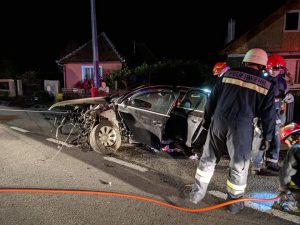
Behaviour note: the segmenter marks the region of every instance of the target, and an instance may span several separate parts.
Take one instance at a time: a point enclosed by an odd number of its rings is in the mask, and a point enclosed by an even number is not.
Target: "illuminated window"
[[[294,11],[294,10],[285,14],[285,18],[284,29],[285,32],[291,32],[300,31],[299,20],[300,18],[299,13],[300,11]]]
[[[84,81],[86,79],[91,80],[89,79],[93,79],[94,69],[94,67],[92,66],[82,66],[82,81]],[[101,78],[103,74],[102,67],[102,66],[99,66],[99,72]]]

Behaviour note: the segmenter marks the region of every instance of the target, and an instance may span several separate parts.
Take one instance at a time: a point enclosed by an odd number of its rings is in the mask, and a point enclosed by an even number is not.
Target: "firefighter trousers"
[[[252,118],[240,120],[231,118],[225,118],[221,116],[215,116],[212,120],[208,133],[208,136],[204,146],[203,152],[195,176],[195,182],[190,193],[190,200],[196,204],[204,198],[209,184],[214,172],[216,164],[219,162],[221,157],[225,151],[228,151],[230,159],[229,166],[229,172],[227,182],[227,192],[230,198],[238,198],[243,196],[246,186],[249,166],[251,155],[251,148],[253,136]]]

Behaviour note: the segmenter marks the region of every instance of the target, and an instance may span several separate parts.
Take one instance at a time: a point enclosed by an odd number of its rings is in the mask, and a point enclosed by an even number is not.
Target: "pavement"
[[[197,160],[191,160],[186,157],[175,156],[166,152],[161,152],[154,154],[137,145],[123,145],[115,155],[105,156],[104,157],[112,157],[122,161],[136,165],[147,169],[146,173],[153,172],[157,175],[149,177],[135,174],[131,181],[128,177],[127,170],[121,169],[110,174],[114,176],[119,173],[123,180],[132,184],[135,188],[138,187],[148,193],[154,193],[160,197],[164,192],[169,196],[172,192],[172,196],[178,196],[184,185],[191,185],[194,181],[194,177],[198,162]],[[26,112],[19,109],[1,106],[0,109],[0,121],[16,131],[24,134],[33,140],[37,140],[43,142],[52,142],[48,139],[54,137],[53,117],[49,116],[45,113],[41,113],[33,109],[26,109]],[[60,151],[57,147],[57,143],[51,143],[55,150],[48,149],[45,153],[49,158],[42,158],[47,162],[51,158],[59,160],[63,165],[65,160],[69,160],[68,157],[61,160],[62,154],[94,166],[98,169],[104,169],[99,164],[97,153],[90,151],[80,151],[72,146],[64,148]],[[247,194],[257,197],[259,193],[266,193],[267,198],[277,193],[277,188],[279,184],[277,175],[254,176],[249,174],[248,179]],[[206,203],[214,204],[218,198],[222,200],[226,191],[226,181],[228,174],[228,159],[225,158],[217,165],[215,173],[211,181],[209,190],[211,195],[207,197]],[[216,223],[221,224],[227,224],[222,220],[224,216],[229,225],[233,222],[225,215],[220,216],[219,212],[213,213],[214,217],[208,224]],[[258,224],[258,221],[267,224],[277,224],[274,219],[278,216],[270,219],[262,214],[260,217],[265,219],[258,219],[256,222],[249,220],[247,224]],[[104,158],[106,167],[113,166],[119,162]],[[15,180],[28,179],[24,173],[17,172]],[[106,175],[105,179],[100,178],[100,182],[109,186],[110,179]],[[28,180],[28,186],[35,185],[36,180]],[[33,168],[30,177],[34,178],[37,168]],[[299,220],[300,224],[300,217],[284,219],[290,221]],[[270,208],[261,210],[260,212],[264,211],[271,212],[276,216]],[[254,215],[252,211],[247,210],[245,216],[249,213],[249,215]],[[10,148],[5,159],[10,156],[9,152],[15,152]],[[238,221],[242,222],[242,217],[234,217]],[[26,150],[26,154],[32,156],[37,153],[30,153]],[[4,142],[10,139],[2,135]],[[62,176],[58,169],[56,177]],[[14,164],[4,164],[0,164],[14,167]],[[161,190],[161,184],[168,185]],[[180,199],[174,199],[171,201],[180,202]],[[53,180],[54,184],[59,184],[59,181]],[[44,146],[36,148],[41,148],[42,153]],[[69,207],[68,204],[64,203],[65,207]],[[150,224],[145,219],[145,224]],[[22,144],[19,149],[23,149]],[[126,167],[126,165],[121,165],[121,167]],[[4,225],[10,223],[0,223]],[[161,214],[158,218],[162,219]],[[125,204],[124,207],[130,207]],[[26,224],[30,224],[28,220]],[[189,224],[197,224],[193,222]],[[62,170],[67,172],[67,169]],[[41,176],[46,176],[42,173]],[[220,217],[220,220],[215,219]],[[285,224],[290,223],[281,222]],[[13,168],[12,172],[15,173]]]

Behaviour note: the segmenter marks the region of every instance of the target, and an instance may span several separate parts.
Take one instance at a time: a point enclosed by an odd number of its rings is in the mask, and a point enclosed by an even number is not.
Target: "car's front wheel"
[[[102,153],[110,153],[115,151],[118,150],[121,144],[121,136],[118,127],[113,123],[107,120],[102,119],[100,123],[93,128],[90,134],[90,144],[94,151]]]

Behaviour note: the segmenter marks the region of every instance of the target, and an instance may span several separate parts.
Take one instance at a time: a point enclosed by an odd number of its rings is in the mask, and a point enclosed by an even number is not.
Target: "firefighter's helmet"
[[[245,63],[252,63],[261,65],[266,66],[267,64],[268,58],[267,53],[262,49],[258,48],[254,48],[250,50],[245,54],[243,61]]]
[[[284,74],[286,70],[286,62],[284,58],[280,55],[278,54],[274,54],[270,56],[269,55],[266,70],[268,71],[270,75],[274,77],[280,74]]]
[[[229,68],[230,70],[230,68],[226,62],[218,62],[214,65],[213,70],[213,75],[215,75],[222,76]]]
[[[285,59],[280,55],[278,54],[274,54],[268,57],[267,67],[267,70],[275,68],[284,68],[286,67],[286,63]]]
[[[282,143],[293,134],[298,133],[300,133],[300,125],[296,123],[291,123],[287,125],[282,128],[280,134],[280,139]]]

